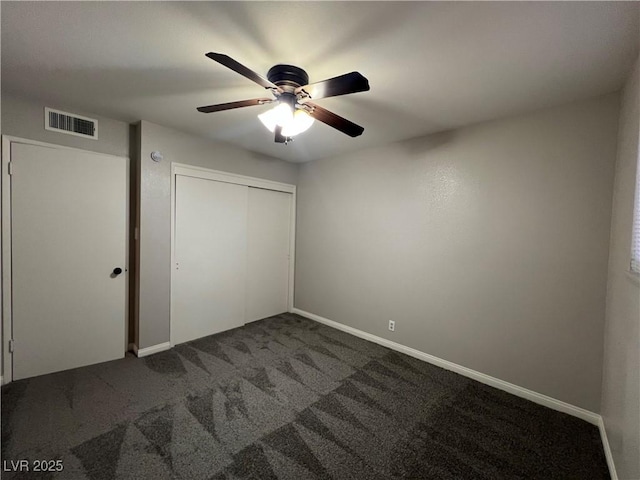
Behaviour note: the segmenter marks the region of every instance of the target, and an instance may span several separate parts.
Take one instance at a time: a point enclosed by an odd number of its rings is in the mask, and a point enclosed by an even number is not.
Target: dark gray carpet
[[[141,359],[129,356],[125,359],[16,382],[2,387],[2,460],[34,459],[61,459],[65,471],[53,474],[3,472],[2,478],[137,479],[396,479],[609,479],[598,429],[587,423],[295,315],[283,314],[234,330],[184,344],[172,350]]]

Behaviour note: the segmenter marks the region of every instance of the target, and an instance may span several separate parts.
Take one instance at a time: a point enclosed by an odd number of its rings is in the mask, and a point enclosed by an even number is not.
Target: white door
[[[125,352],[127,228],[127,189],[128,159],[78,151],[12,143],[11,154],[12,316],[14,345],[13,362],[13,379],[19,379],[101,362],[123,357]],[[113,274],[114,268],[122,268],[122,274]]]
[[[247,261],[247,288],[246,321],[249,322],[285,312],[288,310],[289,275],[290,232],[292,194],[276,191],[249,187]]]
[[[174,258],[175,262],[172,289],[172,307],[171,336],[173,345],[244,325],[245,309],[247,213],[248,187],[199,178],[176,175]]]

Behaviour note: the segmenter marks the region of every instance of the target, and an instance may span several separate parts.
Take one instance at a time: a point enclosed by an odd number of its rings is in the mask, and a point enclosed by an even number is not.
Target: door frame
[[[175,265],[175,218],[176,196],[176,176],[178,175],[210,180],[288,193],[292,194],[289,242],[289,254],[288,299],[287,304],[288,312],[293,312],[295,279],[295,244],[296,222],[296,185],[258,178],[190,165],[172,162],[171,168],[171,267],[170,290],[171,294],[170,305],[170,346],[174,347],[173,334],[173,289]]]
[[[11,198],[11,177],[9,173],[9,164],[11,160],[11,144],[16,143],[72,151],[117,158],[126,160],[126,171],[125,228],[125,286],[124,319],[125,343],[122,351],[126,353],[128,345],[128,328],[129,294],[130,283],[129,278],[129,260],[130,230],[129,226],[130,216],[130,158],[126,157],[59,145],[2,134],[1,139],[1,219],[0,233],[1,247],[0,253],[2,296],[2,322],[0,330],[0,345],[2,353],[2,369],[0,377],[0,383],[5,384],[13,381],[13,359],[12,354],[9,350],[9,342],[12,338],[13,332],[12,301],[12,263]]]

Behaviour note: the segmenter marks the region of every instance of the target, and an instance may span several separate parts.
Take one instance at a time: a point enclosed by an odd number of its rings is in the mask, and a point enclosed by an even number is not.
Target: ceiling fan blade
[[[313,99],[317,99],[348,94],[366,91],[370,89],[368,80],[358,72],[352,72],[343,75],[318,82],[296,88],[295,93],[297,94],[304,90]]]
[[[364,130],[364,128],[346,119],[311,102],[306,102],[305,105],[311,106],[311,111],[308,112],[312,117],[352,137],[356,137],[362,134]]]
[[[276,125],[275,130],[275,142],[278,143],[286,143],[286,137],[282,135],[281,130],[282,132],[282,127],[278,125]]]
[[[275,85],[266,78],[246,67],[230,57],[224,54],[210,52],[205,55],[211,59],[242,75],[265,88],[272,89],[280,89]]]
[[[198,107],[197,110],[203,113],[208,113],[244,107],[258,105],[262,105],[273,102],[273,99],[267,98],[260,98],[258,99],[254,99],[232,102],[220,104]]]

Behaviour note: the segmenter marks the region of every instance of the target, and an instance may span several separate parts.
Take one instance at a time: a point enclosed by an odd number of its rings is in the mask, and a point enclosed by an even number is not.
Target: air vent
[[[51,109],[45,106],[45,129],[78,136],[86,138],[98,139],[98,124],[97,120],[70,113]]]

